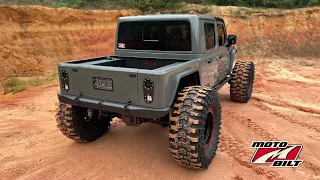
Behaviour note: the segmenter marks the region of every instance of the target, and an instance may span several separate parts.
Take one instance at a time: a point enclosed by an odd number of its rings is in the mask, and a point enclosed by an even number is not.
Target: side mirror
[[[228,39],[227,43],[228,41],[228,46],[230,46],[234,44],[236,44],[237,36],[235,35],[230,35],[229,34]]]

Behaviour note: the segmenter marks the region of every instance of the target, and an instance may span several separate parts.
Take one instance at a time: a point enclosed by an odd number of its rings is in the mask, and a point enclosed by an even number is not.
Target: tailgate
[[[138,105],[138,101],[137,74],[138,69],[133,69],[114,67],[109,67],[97,68],[97,66],[89,67],[72,67],[72,73],[73,81],[72,79],[73,89],[74,93],[78,94],[82,91],[84,97],[96,99],[123,103],[127,103],[130,98],[132,104]]]

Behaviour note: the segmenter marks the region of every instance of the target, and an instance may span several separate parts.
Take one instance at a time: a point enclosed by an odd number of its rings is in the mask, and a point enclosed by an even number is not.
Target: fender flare
[[[199,72],[198,69],[195,69],[193,68],[188,70],[177,74],[172,78],[169,80],[166,92],[166,97],[167,101],[165,102],[169,103],[166,105],[170,108],[175,98],[176,93],[181,79],[193,73],[198,72]]]

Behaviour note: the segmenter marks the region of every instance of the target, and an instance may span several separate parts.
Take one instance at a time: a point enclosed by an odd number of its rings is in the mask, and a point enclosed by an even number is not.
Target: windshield
[[[123,22],[119,24],[118,39],[117,48],[120,49],[148,50],[169,51],[191,51],[190,23],[187,21],[151,21],[145,22]]]

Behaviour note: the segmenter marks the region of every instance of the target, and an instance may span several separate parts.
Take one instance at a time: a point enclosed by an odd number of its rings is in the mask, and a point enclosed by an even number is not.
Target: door
[[[217,21],[217,25],[218,45],[218,49],[219,55],[217,56],[218,66],[219,66],[218,71],[218,82],[222,82],[227,76],[228,75],[229,63],[229,55],[230,55],[227,47],[226,46],[227,37],[226,32],[225,25],[223,22],[219,21]]]
[[[219,65],[217,60],[216,57],[219,56],[219,53],[217,49],[216,44],[215,26],[213,21],[205,21],[204,25],[205,35],[205,40],[206,46],[205,57],[207,65],[207,71],[209,79],[210,85],[211,86],[215,86],[218,82],[218,67]]]

